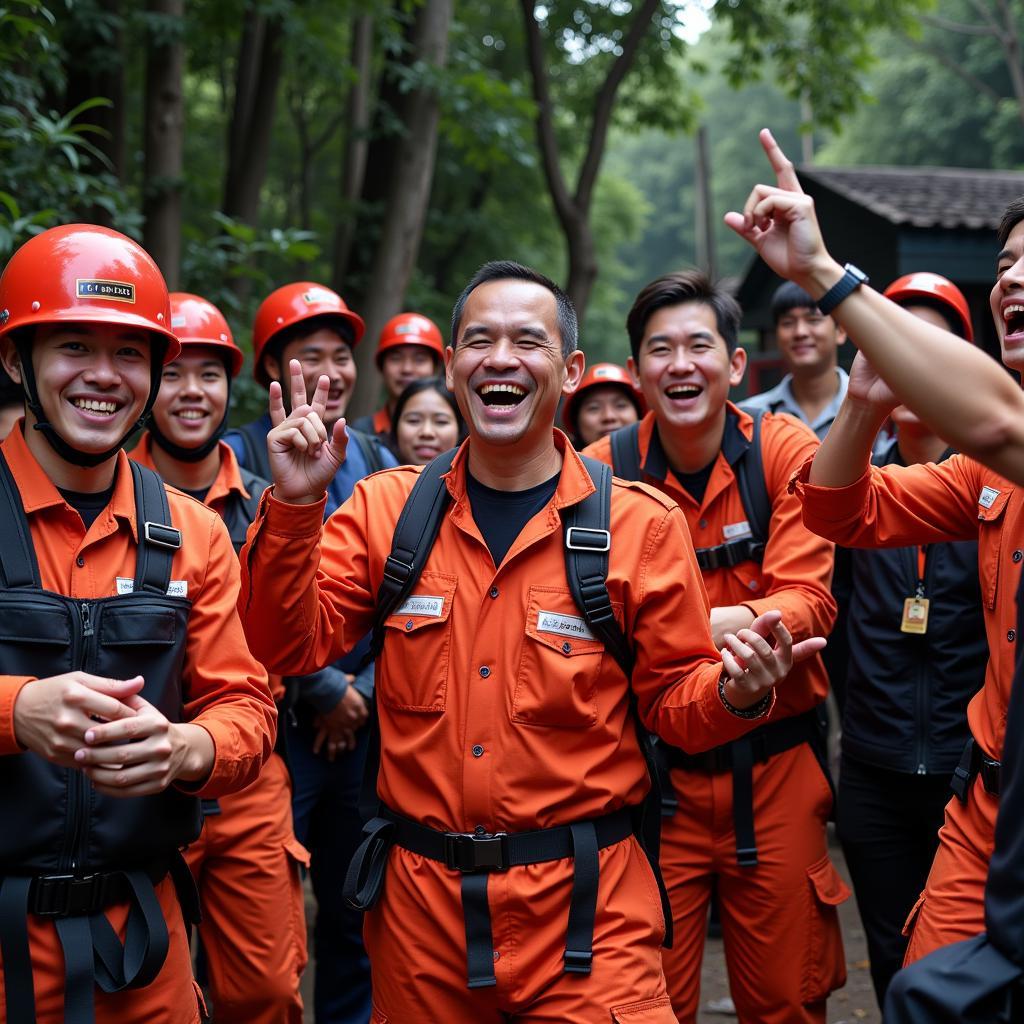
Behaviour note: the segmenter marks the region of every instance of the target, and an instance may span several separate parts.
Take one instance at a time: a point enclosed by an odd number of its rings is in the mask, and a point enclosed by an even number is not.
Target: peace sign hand
[[[311,401],[307,402],[306,388],[300,363],[291,359],[289,366],[291,397],[291,414],[286,415],[281,384],[274,380],[270,385],[269,412],[273,426],[267,437],[268,455],[274,483],[274,497],[291,504],[311,504],[319,501],[345,458],[348,440],[344,419],[337,420],[330,437],[323,420],[330,382],[326,375],[320,376]]]
[[[724,216],[725,223],[754,247],[761,257],[780,277],[796,282],[817,298],[843,276],[843,269],[828,253],[818,225],[813,200],[803,192],[793,165],[781,149],[768,129],[762,129],[759,138],[776,177],[776,186],[757,184],[750,194],[741,213],[731,211]]]

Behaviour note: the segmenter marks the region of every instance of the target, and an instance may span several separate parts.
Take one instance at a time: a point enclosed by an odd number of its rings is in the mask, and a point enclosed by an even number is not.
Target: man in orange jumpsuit
[[[404,390],[412,381],[437,375],[441,370],[443,355],[443,342],[440,330],[429,318],[417,313],[401,313],[389,320],[381,331],[375,356],[376,364],[382,376],[386,395],[385,404],[371,415],[360,418],[352,423],[353,428],[383,440],[391,436],[392,416],[396,402]]]
[[[614,483],[611,496],[608,590],[619,625],[634,647],[636,662],[629,680],[581,618],[565,577],[566,544],[560,516],[596,490],[588,470],[553,423],[559,397],[577,387],[583,370],[573,306],[553,282],[518,264],[502,261],[480,269],[456,304],[446,375],[471,428],[445,482],[453,501],[411,596],[387,620],[377,682],[381,743],[378,793],[395,834],[379,903],[367,916],[365,934],[373,965],[375,1021],[534,1022],[669,1024],[674,1020],[659,959],[663,928],[655,879],[624,818],[643,798],[649,785],[630,710],[633,699],[646,726],[695,751],[742,734],[773,706],[773,687],[793,661],[822,646],[817,638],[795,647],[775,611],[726,639],[720,661],[711,642],[708,607],[683,518],[675,504],[641,485]],[[275,480],[243,550],[242,616],[254,651],[278,672],[304,672],[328,661],[369,628],[397,520],[420,471],[412,466],[386,471],[358,483],[350,500],[320,528],[325,487],[346,448],[343,423],[327,433],[320,413],[329,382],[322,377],[308,405],[298,363],[291,366],[292,414],[286,417],[279,384],[272,385],[270,449]],[[477,850],[540,848],[547,854],[481,864]],[[574,928],[577,889],[593,891],[592,927]],[[473,853],[472,864],[448,868],[436,851],[451,844]],[[587,949],[566,944],[568,927]]]
[[[849,894],[828,857],[825,826],[833,800],[825,772],[819,711],[829,684],[819,657],[796,667],[779,690],[775,709],[758,731],[703,754],[685,744],[666,750],[678,810],[663,822],[661,864],[673,911],[674,945],[663,956],[674,1009],[680,1021],[694,1022],[698,1011],[701,962],[712,883],[717,881],[730,986],[740,1021],[762,1024],[824,1021],[826,995],[845,981],[845,964],[836,907]],[[818,447],[811,429],[786,415],[762,413],[759,443],[753,443],[753,418],[728,401],[728,390],[742,379],[746,353],[736,344],[741,314],[737,302],[695,270],[661,276],[641,290],[626,320],[632,351],[629,366],[650,408],[636,432],[639,477],[679,503],[694,541],[711,605],[711,624],[716,646],[771,607],[781,610],[796,639],[829,632],[836,610],[831,594],[832,546],[811,534],[800,521],[800,505],[787,489],[789,477]],[[754,488],[751,461],[759,458],[763,472],[767,523],[759,524],[741,494]],[[596,442],[583,452],[612,464],[613,439],[629,436],[621,432]]]
[[[848,265],[844,269],[828,254],[818,228],[812,200],[804,194],[789,162],[766,130],[761,139],[777,178],[777,186],[757,185],[742,213],[728,213],[726,222],[755,246],[778,274],[795,280],[841,322],[849,337],[870,356],[899,392],[895,394],[861,353],[852,368],[850,389],[834,425],[813,462],[801,469],[794,488],[804,503],[804,521],[817,532],[845,545],[898,546],[978,539],[981,590],[990,657],[984,684],[967,709],[972,740],[954,777],[955,796],[947,806],[939,848],[923,894],[908,921],[910,940],[906,962],[913,962],[940,946],[978,934],[984,927],[983,891],[993,844],[1006,713],[1013,674],[1016,633],[1015,598],[1024,551],[1024,495],[1018,486],[964,455],[955,455],[940,465],[869,467],[872,433],[901,399],[939,428],[950,418],[939,387],[920,388],[937,369],[948,374],[932,345],[914,353],[914,337],[927,328],[865,285],[864,275]],[[1024,368],[1024,203],[1017,201],[1004,217],[997,236],[1000,246],[990,303],[1005,364],[1019,372]],[[927,628],[927,595],[908,594],[904,617],[918,628]],[[948,440],[959,444],[954,425]]]
[[[130,463],[119,446],[143,422],[155,399],[163,360],[176,357],[166,287],[156,265],[138,245],[119,233],[87,224],[44,231],[16,251],[0,279],[0,352],[5,370],[26,390],[26,415],[0,447],[4,525],[0,610],[0,805],[5,831],[0,889],[0,939],[7,1020],[45,1024],[138,1021],[193,1024],[201,1020],[181,906],[194,911],[195,890],[177,850],[199,834],[199,799],[220,797],[252,783],[273,745],[276,713],[263,669],[249,653],[236,615],[238,564],[220,518]]]
[[[276,751],[267,761],[258,779],[244,790],[204,804],[205,820],[201,837],[187,849],[186,859],[198,886],[203,919],[199,931],[208,968],[214,1014],[224,1024],[301,1024],[304,1016],[299,981],[307,960],[304,899],[299,866],[308,866],[310,856],[293,834],[290,779],[285,761]],[[166,482],[202,502],[224,519],[236,549],[240,548],[266,481],[240,470],[232,449],[220,439],[227,422],[231,383],[242,367],[243,356],[222,313],[206,299],[186,293],[171,293],[171,325],[183,349],[178,358],[164,366],[161,386],[148,430],[130,456],[137,462],[156,470]],[[277,702],[285,695],[281,679],[270,679]]]

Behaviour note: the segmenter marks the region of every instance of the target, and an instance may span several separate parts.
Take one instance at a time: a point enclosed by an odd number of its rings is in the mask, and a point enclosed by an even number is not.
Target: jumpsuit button
[[[408,620],[405,624],[405,630],[410,631],[414,628],[414,624],[412,620]]]
[[[755,591],[759,589],[758,581],[754,580],[749,580],[748,587],[751,591]]]
[[[472,752],[473,756],[479,758],[484,754],[484,749],[482,745],[477,744],[472,747]]]
[[[474,829],[474,834],[478,836],[482,836],[487,834],[486,828],[482,825],[477,825]]]
[[[1019,563],[1024,557],[1024,551],[1017,549],[1012,553],[1012,559],[1014,563]]]
[[[707,519],[700,519],[698,524],[700,529],[704,529],[707,528],[708,523]]]
[[[84,567],[85,563],[84,556],[80,555],[76,558],[76,565],[80,568]]]
[[[499,590],[496,586],[492,586],[489,591],[489,597],[493,599],[497,598],[499,594]]]
[[[1015,629],[1010,629],[1007,633],[1007,639],[1010,643],[1014,641],[1016,637],[1016,633]]]
[[[480,667],[479,672],[480,676],[484,678],[488,678],[490,676],[491,672],[490,668],[486,665]]]
[[[496,963],[500,958],[500,952],[494,949],[493,954],[493,959]]]
[[[572,645],[567,641],[562,644],[562,651],[567,654],[571,653],[572,649]]]

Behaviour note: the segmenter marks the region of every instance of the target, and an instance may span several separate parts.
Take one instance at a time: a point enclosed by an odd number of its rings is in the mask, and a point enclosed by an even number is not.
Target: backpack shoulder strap
[[[596,490],[581,502],[566,509],[563,514],[566,574],[573,598],[591,629],[618,663],[627,677],[631,677],[634,659],[632,651],[625,636],[614,615],[606,584],[611,540],[610,519],[612,471],[605,463],[583,456],[582,460],[595,485]]]
[[[239,466],[241,483],[249,495],[249,499],[242,499],[242,506],[250,524],[255,519],[258,511],[260,500],[266,488],[270,485],[270,481],[246,468]]]
[[[256,422],[249,422],[229,432],[241,439],[244,451],[244,468],[265,479],[269,479],[271,474],[268,455],[266,449],[266,438]]]
[[[613,474],[621,479],[636,481],[641,480],[641,473],[639,439],[639,423],[637,422],[613,432],[610,436]]]
[[[764,410],[756,410],[751,413],[753,426],[750,446],[738,464],[736,476],[742,502],[755,543],[760,545],[761,555],[768,538],[771,508],[765,477],[762,453],[762,423]]]
[[[134,592],[146,591],[166,596],[170,580],[173,555],[182,545],[182,532],[173,526],[164,483],[157,473],[130,460],[136,504],[136,521],[139,540],[137,555]]]
[[[0,533],[0,573],[7,588],[26,587],[41,587],[39,570],[28,522],[16,483],[4,456],[0,451],[0,520],[8,524]]]
[[[361,431],[350,427],[349,436],[358,446],[368,470],[368,475],[379,471],[385,468],[380,453],[377,441]]]
[[[375,659],[382,649],[385,635],[384,622],[413,589],[423,570],[450,502],[450,495],[442,476],[449,471],[457,451],[453,449],[438,456],[424,467],[410,493],[397,522],[390,552],[385,562],[382,580],[378,589],[370,650],[365,662]]]

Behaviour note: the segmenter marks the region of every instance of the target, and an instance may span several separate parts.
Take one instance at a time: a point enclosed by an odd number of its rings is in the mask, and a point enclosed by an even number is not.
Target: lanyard
[[[925,590],[924,584],[928,546],[920,544],[917,548],[917,578],[916,595],[919,599],[924,596]]]

